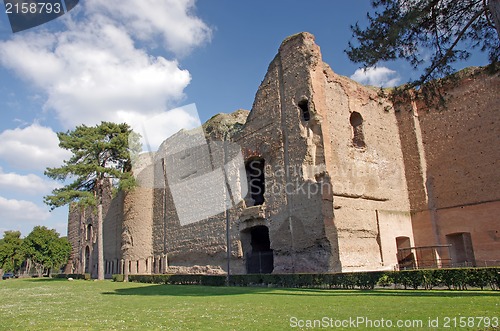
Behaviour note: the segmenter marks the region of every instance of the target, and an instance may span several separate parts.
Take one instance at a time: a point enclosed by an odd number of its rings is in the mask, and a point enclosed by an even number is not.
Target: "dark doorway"
[[[246,265],[248,274],[263,273],[270,273],[274,270],[273,252],[270,247],[269,229],[265,226],[258,226],[250,229],[251,245],[251,251],[246,254]]]
[[[85,251],[85,259],[84,263],[85,263],[84,269],[84,273],[90,273],[90,250],[89,246],[86,246]]]
[[[412,251],[411,246],[410,237],[401,236],[396,238],[397,253],[398,265],[401,270],[407,269],[411,269],[415,268],[415,257]]]
[[[467,231],[463,233],[458,233],[450,234],[446,236],[448,242],[451,246],[450,253],[453,266],[457,267],[468,266],[475,266],[475,260],[472,243],[471,236]]]
[[[265,178],[264,169],[265,163],[264,159],[260,158],[254,158],[247,161],[246,165],[246,169],[248,184],[248,193],[250,197],[253,201],[253,204],[251,203],[248,205],[253,206],[261,205],[264,203],[265,183]]]

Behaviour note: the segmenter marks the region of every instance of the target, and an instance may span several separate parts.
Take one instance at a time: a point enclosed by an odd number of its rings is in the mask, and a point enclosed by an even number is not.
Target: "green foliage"
[[[494,20],[499,18],[498,7],[493,4],[494,1],[472,0],[449,1],[445,0],[372,0],[372,7],[376,10],[374,14],[368,13],[369,26],[364,29],[357,24],[350,26],[357,41],[357,46],[350,43],[346,51],[351,61],[362,64],[366,67],[371,67],[382,61],[401,59],[408,61],[415,69],[425,66],[423,73],[417,81],[413,82],[411,86],[418,86],[430,80],[448,75],[454,70],[451,66],[454,62],[469,59],[471,49],[478,49],[489,54],[491,64],[498,62],[500,54],[500,41],[499,30],[500,22]],[[431,53],[430,59],[426,59],[425,54]]]
[[[171,275],[167,274],[160,275],[129,275],[129,282],[149,283],[158,284],[181,285],[193,285],[216,286],[222,286],[225,284],[226,276],[212,275],[187,275],[175,274]],[[117,277],[121,275],[113,275],[113,280],[116,276],[117,281],[123,281],[123,277]]]
[[[124,275],[122,274],[113,274],[112,277],[113,281],[116,282],[124,282]]]
[[[45,270],[58,269],[67,262],[71,251],[71,246],[66,237],[60,238],[58,233],[53,229],[49,229],[44,226],[36,226],[28,236],[24,239],[22,247],[25,257],[31,261],[35,266],[39,275],[41,275]]]
[[[364,272],[321,274],[262,274],[230,275],[230,285],[244,287],[250,286],[265,287],[304,288],[330,288],[351,290],[356,289],[368,290],[374,289],[376,285],[387,287],[392,285],[402,287],[406,289],[425,289],[430,290],[436,287],[446,287],[450,289],[466,290],[468,286],[482,289],[489,285],[493,289],[498,289],[500,284],[500,268],[462,268],[458,269],[411,270],[391,272]],[[130,275],[129,280],[133,282],[178,285],[198,285],[221,286],[225,284],[226,276],[192,275]],[[122,281],[124,275],[114,275],[117,281]]]
[[[378,281],[378,285],[385,288],[386,287],[391,286],[393,283],[394,285],[394,279],[392,276],[392,274],[387,273],[383,273],[380,277]]]
[[[74,202],[84,205],[98,205],[102,198],[104,180],[108,179],[120,189],[129,189],[135,185],[134,178],[131,173],[133,159],[140,150],[139,135],[134,133],[127,124],[117,124],[109,122],[104,122],[94,127],[90,127],[83,125],[72,131],[58,133],[60,147],[73,153],[70,159],[65,161],[63,166],[56,168],[46,168],[45,175],[55,180],[64,181],[71,178],[73,182],[61,188],[55,189],[51,195],[45,196],[44,201],[53,209]]]
[[[3,269],[5,271],[17,272],[21,266],[22,262],[24,261],[24,257],[22,249],[22,244],[23,240],[20,238],[21,234],[19,231],[5,231],[3,239],[0,240],[0,269]]]

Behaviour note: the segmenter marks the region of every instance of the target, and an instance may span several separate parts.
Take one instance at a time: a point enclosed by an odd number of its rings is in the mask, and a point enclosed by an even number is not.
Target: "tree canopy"
[[[471,54],[470,49],[478,49],[489,54],[489,61],[494,64],[498,62],[500,54],[500,0],[372,0],[372,6],[375,10],[375,14],[368,13],[369,26],[363,29],[357,23],[351,27],[354,36],[357,41],[357,45],[350,43],[346,51],[351,61],[362,64],[366,68],[376,66],[379,62],[400,59],[406,60],[416,69],[424,67],[423,72],[419,79],[411,83],[411,86],[418,86],[432,79],[439,78],[449,74],[453,71],[452,64],[459,61],[468,59]],[[430,59],[426,56],[430,51]]]
[[[34,265],[40,276],[45,270],[58,269],[67,262],[71,251],[71,246],[67,238],[60,238],[58,233],[54,229],[50,230],[44,226],[36,226],[28,236],[23,240],[22,249],[26,258],[30,260]]]
[[[93,127],[82,125],[71,131],[58,133],[61,148],[68,150],[72,153],[71,159],[65,161],[63,166],[55,168],[46,168],[45,175],[53,179],[63,181],[71,178],[73,182],[61,188],[53,190],[52,195],[45,196],[45,202],[53,209],[74,202],[84,205],[97,206],[102,195],[104,180],[108,179],[119,189],[126,189],[134,186],[134,180],[131,174],[132,166],[132,156],[140,151],[139,136],[132,131],[128,124],[117,124],[109,122],[102,122],[101,124]]]
[[[5,231],[3,239],[0,239],[0,269],[3,269],[5,271],[10,271],[14,272],[18,271],[21,265],[24,260],[24,254],[22,249],[22,245],[21,232],[17,231]]]
[[[44,201],[53,209],[71,203],[75,203],[81,206],[97,206],[98,279],[104,279],[104,266],[102,226],[103,221],[102,208],[104,189],[105,185],[110,185],[117,189],[128,189],[134,186],[135,182],[132,172],[132,160],[140,150],[139,135],[133,132],[127,123],[117,124],[103,121],[101,124],[91,127],[83,125],[77,127],[72,131],[58,134],[61,148],[68,150],[72,153],[71,159],[65,161],[63,166],[56,168],[47,168],[45,175],[53,179],[64,181],[69,179],[73,180],[69,185],[53,190],[52,195],[45,196]]]

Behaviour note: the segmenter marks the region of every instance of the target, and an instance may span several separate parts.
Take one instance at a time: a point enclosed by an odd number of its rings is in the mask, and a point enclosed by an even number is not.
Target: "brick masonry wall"
[[[480,69],[470,69],[456,75],[459,79],[446,85],[443,94],[445,101],[444,107],[438,108],[421,101],[403,103],[397,114],[406,166],[410,195],[415,243],[418,246],[449,244],[446,236],[455,233],[466,232],[471,234],[476,261],[500,261],[499,217],[500,191],[499,187],[500,179],[499,163],[500,157],[500,113],[499,109],[500,81],[500,74],[490,75],[485,73]],[[449,258],[448,249],[443,247],[439,252],[443,259]]]

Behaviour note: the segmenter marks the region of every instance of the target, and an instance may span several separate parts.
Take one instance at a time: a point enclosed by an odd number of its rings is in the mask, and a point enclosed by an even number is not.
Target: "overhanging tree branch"
[[[383,61],[402,59],[408,62],[416,69],[422,70],[422,74],[419,79],[407,85],[408,88],[419,86],[434,78],[440,78],[452,72],[452,64],[458,61],[466,59],[470,56],[470,49],[476,48],[489,53],[490,64],[497,64],[500,53],[500,0],[462,0],[458,1],[446,0],[376,0],[371,3],[376,12],[368,15],[369,26],[363,30],[358,23],[350,27],[358,44],[349,43],[346,52],[351,61],[362,64],[364,68],[372,67]],[[432,50],[430,65],[426,64],[420,53],[426,50]],[[490,68],[498,67],[494,65]]]
[[[420,85],[428,79],[432,75],[433,71],[440,66],[442,66],[452,54],[454,49],[461,39],[465,33],[474,22],[476,20],[485,12],[483,11],[476,13],[469,21],[459,33],[452,44],[447,50],[444,56],[443,56],[428,69],[427,69],[425,74],[418,80],[416,84],[412,83],[413,86]]]

